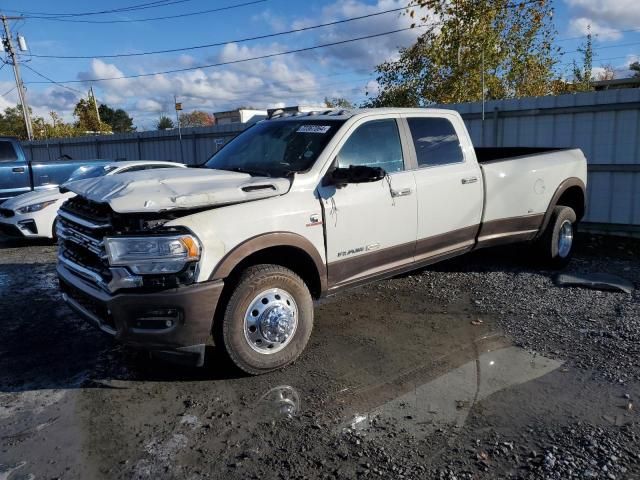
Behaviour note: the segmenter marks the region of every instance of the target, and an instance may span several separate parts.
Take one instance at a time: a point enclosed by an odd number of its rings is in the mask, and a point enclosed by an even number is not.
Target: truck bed
[[[500,221],[506,219],[530,219],[534,225],[535,216],[541,221],[556,190],[563,181],[570,178],[585,179],[587,174],[585,157],[579,149],[538,148],[477,148],[476,152],[484,180],[485,202],[482,223]]]
[[[558,148],[528,147],[474,147],[478,163],[485,163],[497,161],[501,161],[538,154],[549,153],[559,151],[564,149]]]

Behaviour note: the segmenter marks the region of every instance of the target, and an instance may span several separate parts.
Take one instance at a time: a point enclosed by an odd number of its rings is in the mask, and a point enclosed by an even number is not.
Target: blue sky
[[[408,0],[269,0],[260,3],[223,11],[167,20],[106,24],[70,23],[33,18],[12,23],[13,30],[25,36],[33,55],[69,55],[92,56],[100,54],[128,53],[177,48],[206,43],[228,42],[223,46],[187,52],[111,59],[59,59],[22,57],[27,66],[54,80],[75,80],[146,73],[235,60],[406,28],[412,20],[396,12],[307,32],[242,43],[230,41],[402,7]],[[298,104],[320,105],[325,96],[344,96],[358,103],[364,100],[366,91],[376,91],[374,65],[394,57],[399,46],[409,46],[420,32],[409,30],[382,37],[290,55],[220,67],[157,76],[93,83],[98,101],[129,111],[140,130],[150,129],[162,112],[172,113],[173,94],[178,95],[186,110],[201,109],[213,112],[249,105],[261,108]],[[582,40],[573,38],[583,34],[588,24],[597,36],[595,41],[596,65],[612,64],[620,77],[625,77],[628,64],[640,54],[640,31],[620,32],[640,28],[640,2],[636,0],[554,0],[557,43],[566,51],[562,63],[570,62]],[[89,83],[74,83],[65,88],[52,84],[30,83],[44,79],[25,66],[23,76],[28,88],[29,103],[37,114],[44,115],[50,110],[56,110],[69,120],[78,97],[87,91]],[[11,0],[3,2],[4,14],[13,15],[17,12],[82,12],[125,7],[151,1],[137,0],[100,2]],[[118,20],[177,15],[247,2],[252,0],[184,0],[176,4],[131,12],[73,18],[77,20]],[[14,86],[11,68],[0,70],[0,95]],[[17,102],[14,91],[0,97],[0,110]]]

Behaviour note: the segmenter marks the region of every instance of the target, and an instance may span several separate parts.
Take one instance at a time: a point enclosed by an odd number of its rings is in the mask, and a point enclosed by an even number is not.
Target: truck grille
[[[108,207],[93,203],[79,197],[75,197],[66,202],[59,211],[56,226],[59,249],[58,256],[60,262],[79,276],[101,287],[107,284],[112,278],[107,259],[103,238],[111,232],[112,228],[109,216],[105,211]]]

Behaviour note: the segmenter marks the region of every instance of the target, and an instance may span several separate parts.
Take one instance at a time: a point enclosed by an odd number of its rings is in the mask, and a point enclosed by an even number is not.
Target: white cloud
[[[585,17],[580,17],[571,19],[569,25],[569,30],[570,34],[578,36],[579,35],[587,35],[590,31],[594,38],[604,41],[609,41],[618,40],[622,37],[622,33],[618,30],[602,25],[596,21]]]
[[[382,62],[396,58],[399,48],[412,45],[424,29],[417,28],[396,33],[343,44],[312,51],[304,55],[328,66],[333,64],[361,71],[371,71]],[[318,44],[332,43],[408,28],[426,14],[426,10],[416,12],[414,20],[402,10],[317,30],[316,36]],[[292,27],[299,28],[320,23],[327,23],[345,18],[361,16],[387,10],[403,7],[407,4],[406,0],[378,0],[374,5],[357,0],[339,0],[324,7],[319,16],[297,20]]]
[[[399,47],[412,45],[423,30],[411,30],[327,48],[210,68],[198,69],[172,74],[164,74],[91,83],[92,78],[111,78],[142,73],[194,67],[198,65],[238,61],[270,54],[406,28],[417,21],[399,11],[333,26],[316,29],[294,35],[280,37],[275,41],[227,44],[213,52],[197,51],[179,55],[158,55],[112,59],[92,59],[75,77],[83,82],[74,86],[83,92],[92,84],[99,102],[127,110],[139,126],[151,125],[161,112],[173,112],[173,95],[178,96],[185,110],[202,109],[212,112],[226,110],[242,105],[264,108],[300,104],[321,104],[326,96],[344,96],[353,100],[362,98],[366,92],[377,93],[377,84],[369,79],[376,65],[395,57]],[[365,0],[334,0],[309,14],[307,18],[295,19],[287,24],[286,20],[268,11],[251,18],[248,27],[265,22],[274,32],[353,17],[406,6],[406,0],[377,0],[372,3]],[[37,109],[54,109],[70,120],[78,95],[58,87],[40,90],[30,98]],[[416,19],[424,16],[424,12],[417,12]],[[331,77],[346,75],[336,81]]]
[[[640,2],[637,0],[564,0],[567,5],[571,8],[571,12],[575,19],[584,18],[589,20],[592,24],[597,23],[599,26],[611,29],[621,29],[636,28],[640,22]]]
[[[283,17],[275,14],[270,10],[265,10],[260,13],[252,17],[251,20],[256,23],[263,23],[268,25],[272,31],[283,31],[286,27],[286,22]]]

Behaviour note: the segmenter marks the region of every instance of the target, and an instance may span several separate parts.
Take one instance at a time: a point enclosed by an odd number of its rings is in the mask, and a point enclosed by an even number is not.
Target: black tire
[[[222,342],[225,352],[234,364],[248,374],[258,375],[282,368],[296,360],[305,348],[313,327],[313,301],[308,288],[302,279],[292,271],[279,265],[263,265],[251,266],[242,273],[228,302],[220,325]],[[248,309],[261,294],[272,289],[280,289],[292,298],[297,309],[297,327],[283,347],[276,342],[276,347],[282,349],[273,353],[260,352],[255,348],[265,348],[262,343],[252,342],[245,332],[245,315],[248,315]]]
[[[565,267],[569,262],[572,256],[575,244],[576,222],[576,214],[572,208],[565,206],[556,206],[553,211],[547,228],[537,244],[537,248],[540,259],[545,266],[555,269],[560,269]],[[560,243],[560,239],[561,235],[566,236],[561,233],[562,229],[567,229],[567,223],[570,227],[571,233],[571,239],[567,249],[565,241],[565,248],[561,248]]]

